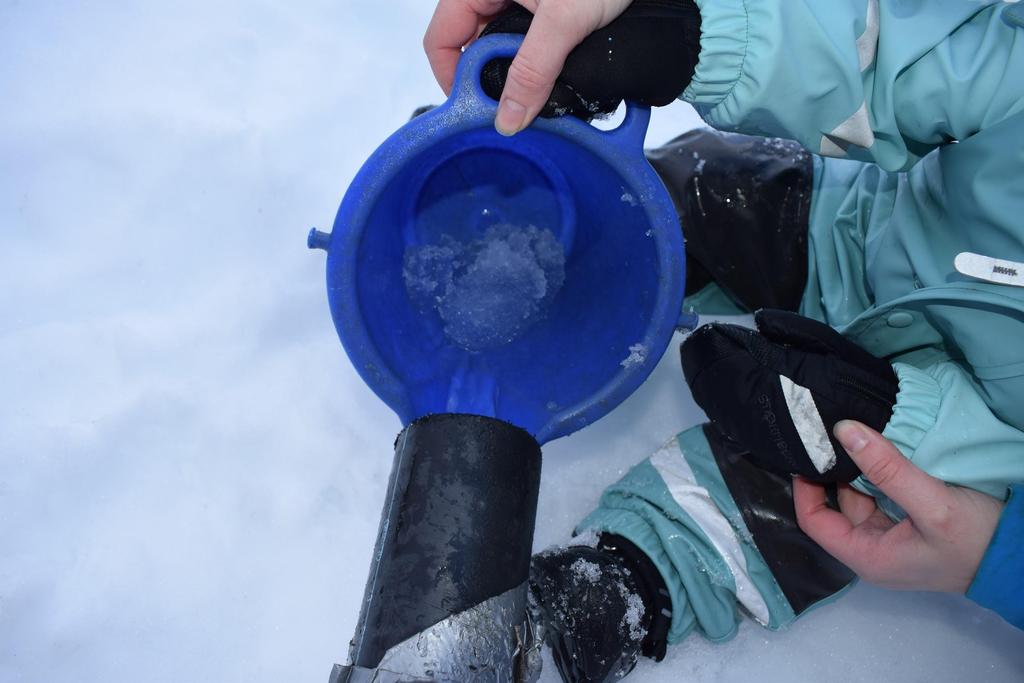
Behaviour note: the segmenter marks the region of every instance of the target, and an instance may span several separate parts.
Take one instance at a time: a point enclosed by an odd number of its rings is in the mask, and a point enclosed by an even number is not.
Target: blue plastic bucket
[[[522,39],[498,34],[475,42],[460,59],[453,93],[445,104],[407,123],[380,146],[360,170],[345,195],[330,235],[312,230],[308,246],[327,250],[328,301],[339,336],[353,364],[373,391],[398,414],[404,425],[431,413],[467,413],[499,418],[527,430],[541,443],[570,433],[600,418],[629,396],[650,374],[666,348],[680,316],[684,285],[684,247],[676,212],[662,183],[643,155],[643,141],[650,115],[648,109],[628,104],[624,123],[607,133],[574,118],[540,119],[512,138],[502,137],[492,127],[497,104],[480,90],[480,71],[491,58],[513,56]]]

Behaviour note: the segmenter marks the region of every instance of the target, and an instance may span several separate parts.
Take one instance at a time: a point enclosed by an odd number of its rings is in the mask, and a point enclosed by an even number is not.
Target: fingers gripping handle
[[[450,104],[458,111],[470,111],[493,118],[497,110],[497,102],[485,94],[481,85],[481,77],[485,65],[494,59],[514,57],[523,41],[523,36],[515,34],[492,34],[478,39],[465,50],[458,64]],[[612,144],[619,145],[626,151],[634,151],[642,148],[650,117],[650,108],[626,101],[626,114],[622,124],[613,130],[604,132]],[[588,124],[570,116],[544,120],[542,125],[553,131],[568,133]]]
[[[476,40],[463,53],[458,63],[451,98],[455,106],[472,104],[484,110],[497,110],[497,103],[484,93],[481,83],[483,68],[493,59],[514,57],[522,42],[523,36],[511,34],[493,34]]]

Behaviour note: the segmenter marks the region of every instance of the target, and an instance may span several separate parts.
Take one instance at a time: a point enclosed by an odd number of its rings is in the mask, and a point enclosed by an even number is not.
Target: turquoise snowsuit
[[[869,351],[892,362],[899,379],[897,405],[883,434],[917,465],[938,478],[1010,501],[969,595],[1024,628],[1024,549],[1024,255],[1024,5],[992,1],[938,0],[916,3],[874,0],[697,0],[702,16],[701,54],[694,79],[683,95],[713,128],[794,139],[815,154],[809,229],[809,275],[799,313],[826,322]],[[696,630],[715,641],[734,635],[741,608],[770,629],[785,626],[805,607],[795,611],[747,528],[700,427],[685,432],[606,491],[599,506],[578,528],[612,532],[630,539],[654,560],[674,601],[670,643]],[[700,313],[742,313],[712,284],[687,301]],[[953,261],[964,251],[998,259],[992,272],[959,272]],[[863,476],[854,485],[877,496],[878,492]]]

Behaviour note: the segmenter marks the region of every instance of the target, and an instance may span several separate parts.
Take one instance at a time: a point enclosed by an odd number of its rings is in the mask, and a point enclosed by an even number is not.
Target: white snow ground
[[[325,682],[332,663],[343,659],[357,617],[398,422],[359,381],[337,342],[325,301],[322,253],[308,253],[303,243],[310,224],[329,229],[345,187],[366,156],[420,104],[440,99],[418,44],[433,3],[401,1],[50,2],[0,1],[0,523],[0,681]],[[643,662],[630,681],[1012,681],[1024,679],[1024,635],[958,597],[885,592],[864,585],[779,635],[746,624],[733,642],[717,647],[693,638],[659,665]],[[628,402],[599,424],[547,447],[536,547],[561,542],[607,484],[676,431],[699,420],[670,350],[654,377]],[[658,113],[649,141],[662,141],[693,124],[692,112],[676,104]]]

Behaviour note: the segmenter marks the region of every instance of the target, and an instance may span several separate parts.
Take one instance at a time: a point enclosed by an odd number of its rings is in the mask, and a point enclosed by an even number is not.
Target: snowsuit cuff
[[[905,457],[911,460],[930,430],[936,425],[943,393],[939,384],[931,375],[913,366],[894,362],[893,367],[898,379],[899,387],[892,416],[882,432],[882,436],[891,441]],[[907,516],[905,512],[862,475],[852,482],[855,488],[875,498],[878,505],[891,519],[900,520]]]
[[[1024,546],[1021,542],[1024,537],[1024,485],[1010,486],[1010,495],[998,525],[973,581],[966,593],[967,597],[980,605],[996,612],[1009,623],[1024,630],[1024,597],[1020,594],[1024,573]]]
[[[899,387],[892,416],[882,433],[883,436],[893,442],[905,457],[911,459],[926,435],[936,424],[942,397],[941,387],[935,379],[924,371],[913,366],[901,363],[894,363],[893,367],[897,375]]]
[[[665,552],[660,539],[654,529],[639,515],[631,511],[601,507],[590,514],[577,528],[574,533],[578,535],[589,530],[599,533],[611,533],[621,536],[631,542],[647,556],[658,570],[667,589],[673,606],[673,617],[667,641],[672,645],[684,639],[693,630],[693,622],[682,619],[685,611],[682,607],[687,601],[687,594],[681,587],[681,580],[676,576],[665,576],[665,568],[672,567],[672,562]],[[729,633],[726,639],[734,634]]]
[[[709,124],[718,128],[725,119],[719,120],[715,111],[720,107],[728,110],[730,101],[735,98],[733,92],[742,80],[747,59],[756,57],[752,52],[747,0],[695,0],[701,12],[701,44],[698,62],[693,79],[682,95],[682,99],[694,105]]]

